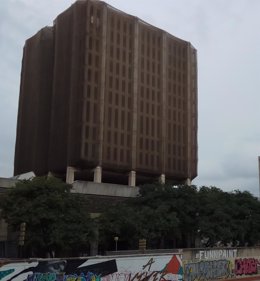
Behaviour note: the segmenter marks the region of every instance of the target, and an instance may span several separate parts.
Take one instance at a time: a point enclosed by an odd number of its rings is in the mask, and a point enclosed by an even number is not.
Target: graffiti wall
[[[0,270],[0,281],[84,281],[156,281],[165,280],[173,281],[182,280],[183,274],[181,259],[178,255],[164,255],[162,256],[137,256],[114,258],[101,258],[79,259],[49,260],[42,260],[38,261],[14,263],[12,262],[2,263]]]
[[[232,280],[236,279],[243,280],[256,280],[256,278],[260,280],[260,258],[242,258],[238,256],[238,249],[216,249],[214,250],[203,250],[196,252],[196,261],[183,261],[183,279],[186,281],[201,281],[221,279],[222,280]]]
[[[260,258],[250,257],[245,258],[239,257],[236,252],[213,252],[205,254],[198,253],[199,258],[193,261],[188,261],[182,260],[180,255],[157,255],[149,256],[141,255],[122,257],[106,257],[69,259],[35,260],[18,262],[0,261],[0,281],[207,281],[219,279],[220,280],[260,280]]]

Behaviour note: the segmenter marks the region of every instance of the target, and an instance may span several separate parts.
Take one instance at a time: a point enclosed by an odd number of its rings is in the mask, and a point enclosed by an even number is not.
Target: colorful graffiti
[[[0,280],[7,276],[13,272],[14,272],[14,269],[7,269],[9,270],[0,271]]]
[[[257,274],[258,272],[257,267],[260,263],[260,262],[258,259],[252,258],[241,258],[235,260],[235,268],[234,270],[236,275],[248,275]]]
[[[68,259],[36,260],[34,261],[13,262],[5,261],[0,266],[0,281],[207,281],[219,279],[222,280],[229,278],[233,280],[240,278],[245,279],[259,277],[260,261],[256,258],[246,258],[203,260],[187,262],[182,263],[181,255],[165,255],[146,256],[142,255],[110,258],[112,257],[107,257]]]
[[[28,275],[27,280],[28,281],[101,281],[100,276],[90,272],[86,273],[88,274],[81,273],[80,275],[75,274],[73,275],[67,275],[63,273],[34,273],[30,275]]]
[[[184,265],[184,280],[186,281],[205,280],[224,279],[232,277],[232,265],[230,261],[229,260],[225,260],[221,259],[223,260],[218,260],[202,261],[198,262],[188,263]]]
[[[122,257],[114,259],[109,257],[84,259],[45,260],[25,262],[15,263],[6,263],[0,267],[0,281],[175,281],[182,280],[183,272],[181,258],[177,255],[159,255],[154,257],[148,256],[142,256]]]

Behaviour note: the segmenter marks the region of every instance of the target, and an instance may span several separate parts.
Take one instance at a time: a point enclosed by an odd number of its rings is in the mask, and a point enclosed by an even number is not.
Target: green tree
[[[31,180],[27,180],[18,182],[15,188],[11,189],[3,195],[1,202],[2,216],[13,230],[18,232],[21,223],[26,222],[26,228],[25,241],[24,250],[31,256],[40,256],[44,257],[48,253],[55,252],[56,256],[68,255],[74,255],[79,254],[79,251],[86,251],[88,247],[88,243],[92,229],[92,224],[88,214],[88,203],[83,195],[70,193],[71,186],[56,178],[37,177]]]
[[[221,242],[221,244],[226,245],[231,242],[234,246],[238,245],[243,246],[248,245],[252,246],[256,244],[260,241],[260,202],[247,191],[241,192],[242,191],[225,192],[215,187],[202,187],[199,191],[199,200],[200,204],[199,213],[199,226],[201,238],[207,238],[207,246],[214,246],[217,242]]]
[[[140,196],[127,201],[111,209],[102,216],[101,231],[102,241],[107,241],[113,247],[113,237],[118,236],[125,247],[124,249],[136,249],[138,246],[138,239],[146,238],[149,249],[154,248],[191,247],[198,246],[199,241],[203,240],[205,243],[201,246],[215,246],[219,243],[226,245],[232,243],[233,246],[243,246],[248,245],[252,246],[258,244],[260,240],[260,202],[248,192],[241,192],[237,191],[229,192],[225,192],[216,187],[200,187],[183,185],[175,186],[171,184],[150,184],[140,187]]]
[[[170,197],[172,191],[173,192],[172,188],[169,186],[158,184],[146,185],[140,189],[140,196],[127,201],[111,209],[102,216],[101,231],[102,242],[110,240],[108,244],[113,245],[111,239],[112,241],[113,236],[119,236],[121,241],[129,249],[136,249],[138,246],[138,240],[143,238],[147,240],[147,244],[149,248],[161,248],[168,247],[170,241],[172,246],[179,235],[179,221]]]

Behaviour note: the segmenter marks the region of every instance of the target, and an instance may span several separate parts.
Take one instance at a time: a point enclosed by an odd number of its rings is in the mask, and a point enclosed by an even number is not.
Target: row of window
[[[119,12],[117,17],[117,14],[113,11],[109,11],[109,12],[108,16],[110,20],[109,21],[110,27],[115,30],[126,33],[130,33],[130,35],[133,31],[133,22],[131,21],[127,21],[123,18],[122,17],[121,12],[119,15]]]
[[[167,165],[166,169],[170,172],[171,172],[171,173],[175,171],[178,172],[186,173],[187,167],[187,161],[188,160],[184,159],[168,158]]]
[[[185,143],[187,140],[187,128],[181,124],[172,123],[168,123],[166,134],[167,134],[167,139],[172,142],[176,143],[181,144]]]
[[[85,108],[86,112],[85,121],[87,122],[91,121],[93,124],[97,124],[98,123],[99,115],[99,106],[97,102],[94,102],[88,99],[85,102]]]
[[[109,34],[109,38],[108,39],[110,43],[110,44],[114,45],[113,44],[121,47],[130,49],[130,51],[133,47],[133,43],[132,36],[131,34],[123,34],[118,32],[114,32],[114,30],[110,30]]]
[[[161,106],[159,104],[149,101],[150,100],[145,101],[144,99],[140,99],[138,108],[140,115],[145,116],[147,116],[147,118],[155,116],[160,116],[161,114]]]
[[[172,80],[173,81],[181,83],[185,83],[187,80],[187,72],[185,71],[181,71],[178,67],[177,71],[176,69],[168,68],[167,78],[169,79],[169,84]]]
[[[181,97],[176,97],[178,96],[174,95],[172,93],[167,95],[167,104],[169,108],[176,107],[180,109],[186,110],[187,108],[187,98],[186,100],[185,96]]]
[[[113,146],[121,148],[130,148],[131,144],[131,134],[123,131],[117,130],[119,131],[106,130],[105,133],[105,144],[108,146],[113,147]]]
[[[144,70],[148,71],[151,74],[156,75],[160,75],[161,71],[161,65],[160,61],[152,59],[148,59],[143,56],[141,56],[141,69]]]
[[[162,51],[161,48],[153,48],[149,45],[147,44],[146,46],[143,42],[141,45],[141,55],[145,55],[147,57],[151,57],[151,59],[156,60],[161,60],[162,55]]]
[[[162,98],[161,91],[157,89],[153,89],[146,87],[143,86],[145,85],[141,85],[140,88],[140,92],[139,90],[140,97],[146,99],[151,103],[151,102],[155,102],[160,103]]]
[[[118,149],[117,147],[113,147],[107,146],[104,150],[104,160],[105,162],[109,162],[111,161],[113,163],[117,162],[118,163],[126,164],[130,165],[131,157],[130,153],[130,149]]]
[[[149,45],[152,46],[159,48],[161,48],[162,37],[161,34],[162,32],[160,31],[148,29],[143,25],[141,25],[140,32],[140,38]]]
[[[108,98],[107,96],[106,103],[107,101],[109,105],[114,107],[118,107],[125,111],[127,108],[128,110],[132,109],[132,100],[131,96],[133,95],[123,95],[122,92],[113,91],[115,92],[109,91],[108,94]]]
[[[151,152],[149,153],[159,155],[161,151],[161,148],[159,138],[155,138],[155,139],[140,137],[139,140],[139,150],[146,152]]]
[[[121,110],[120,108],[116,108],[109,106],[107,109],[105,116],[106,126],[108,129],[110,128],[114,130],[118,130],[119,129],[130,132],[132,127],[132,118],[130,111]]]
[[[142,115],[141,114],[138,120],[138,131],[141,137],[142,136],[146,136],[150,138],[160,138],[161,134],[161,121],[162,120],[153,118],[145,117]]]
[[[167,118],[169,120],[171,120],[171,124],[182,124],[187,122],[187,111],[185,112],[178,110],[174,110],[168,109],[168,113]]]
[[[181,60],[180,58],[169,55],[167,58],[167,63],[169,68],[178,69],[178,71],[184,71],[184,73],[187,69],[187,60],[185,59],[186,60]]]
[[[128,50],[123,48],[119,46],[117,47],[112,46],[114,45],[110,45],[109,48],[109,55],[113,62],[123,62],[127,63],[128,62],[129,64],[132,63],[133,57],[133,53],[131,49]]]
[[[167,46],[168,44],[168,52],[174,56],[179,58],[186,59],[187,55],[187,46],[183,44],[179,44],[175,42],[171,42],[171,41],[170,37]]]
[[[95,84],[96,86],[99,85],[100,73],[100,71],[98,69],[96,70],[92,68],[88,68],[87,73],[87,78],[88,82],[90,85],[94,85]]]
[[[122,148],[121,149],[117,147],[105,146],[104,149],[104,157],[103,161],[108,161],[127,164],[129,164],[131,160],[131,150]],[[149,153],[139,152],[137,162],[138,160],[138,166],[158,169],[160,164],[160,158],[158,152],[157,154]],[[178,157],[167,157],[167,165],[166,169],[172,172],[175,171],[181,172],[185,172],[187,168],[186,158]],[[91,160],[95,160],[97,156],[97,152],[98,146],[94,143],[87,142],[85,145],[85,154],[87,159]],[[196,158],[196,154],[194,154],[194,158]],[[196,160],[193,161],[196,163]]]
[[[85,132],[85,140],[88,140],[88,142],[95,142],[98,138],[97,134],[98,130],[98,127],[97,126],[93,126],[93,124],[91,123],[86,123],[85,128],[84,126]]]
[[[152,88],[156,89],[160,89],[161,85],[161,77],[159,76],[152,75],[152,73],[148,72],[141,71],[140,79],[140,83],[143,85],[148,87],[152,89]]]
[[[108,84],[109,90],[113,90],[118,91],[130,93],[132,92],[132,85],[131,81],[129,82],[127,82],[127,80],[120,78],[122,77],[110,75],[108,78]]]
[[[168,143],[167,148],[167,154],[170,155],[174,155],[174,157],[175,159],[179,157],[180,158],[185,157],[187,154],[187,147],[182,145],[172,144],[173,143]],[[167,157],[170,158],[174,158],[172,157]]]
[[[85,142],[84,149],[84,154],[86,158],[86,159],[91,160],[96,160],[97,158],[97,150],[98,148],[96,144],[97,143],[91,142],[87,141],[89,142]]]
[[[160,162],[159,155],[155,155],[150,153],[139,153],[139,156],[137,160],[138,160],[138,164],[142,167],[150,169],[159,169],[159,164]]]
[[[186,84],[169,83],[167,85],[167,89],[168,93],[172,93],[170,94],[172,95],[180,97],[178,98],[185,97],[187,93],[186,92]]]
[[[118,62],[110,61],[109,64],[109,70],[110,74],[109,79],[110,80],[114,78],[127,79],[128,77],[129,81],[132,77],[132,74],[133,68],[131,67],[127,64]]]

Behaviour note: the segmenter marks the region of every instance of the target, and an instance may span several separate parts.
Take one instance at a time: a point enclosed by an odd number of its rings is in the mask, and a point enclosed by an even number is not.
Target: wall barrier
[[[245,256],[240,256],[241,251],[236,249],[209,249],[193,250],[191,254],[185,250],[179,254],[156,254],[142,255],[120,256],[111,256],[69,259],[48,259],[17,261],[0,260],[0,281],[183,281],[196,281],[225,280],[260,280],[260,256],[249,257],[244,253]],[[185,259],[189,255],[195,257],[191,260]]]

